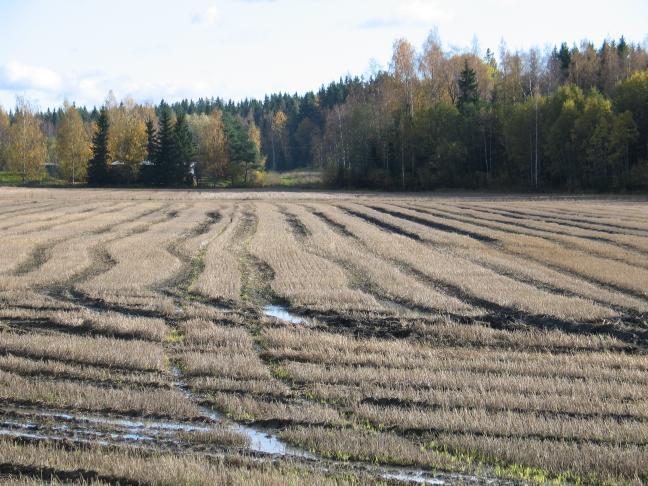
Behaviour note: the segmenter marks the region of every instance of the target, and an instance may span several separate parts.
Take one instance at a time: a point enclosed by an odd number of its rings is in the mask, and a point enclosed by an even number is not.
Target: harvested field
[[[630,199],[481,197],[295,192],[108,191],[15,189],[0,190],[0,481],[29,484],[45,481],[72,483],[170,484],[175,483],[330,484],[390,482],[601,483],[638,484],[648,481],[648,202]]]

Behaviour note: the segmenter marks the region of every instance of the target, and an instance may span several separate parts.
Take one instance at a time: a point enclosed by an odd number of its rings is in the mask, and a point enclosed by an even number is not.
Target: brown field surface
[[[247,191],[72,190],[0,188],[0,483],[216,484],[533,483],[640,484],[648,481],[648,202],[637,198],[551,197]]]

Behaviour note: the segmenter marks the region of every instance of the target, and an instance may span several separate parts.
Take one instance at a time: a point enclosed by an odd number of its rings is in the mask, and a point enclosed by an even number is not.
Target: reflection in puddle
[[[52,440],[56,441],[70,439],[78,443],[93,444],[108,446],[122,441],[134,445],[138,443],[179,445],[177,432],[207,432],[214,426],[178,422],[170,420],[131,419],[87,414],[76,414],[19,406],[1,406],[0,413],[5,418],[0,421],[0,437],[4,436],[35,440]],[[224,428],[246,436],[249,440],[249,449],[259,453],[322,461],[319,457],[297,447],[291,446],[274,435],[260,428],[238,423],[207,407],[200,407],[204,417]],[[435,485],[478,482],[483,483],[483,478],[456,474],[432,476],[428,471],[406,468],[382,466],[359,462],[355,463],[368,473],[388,481]],[[326,460],[321,464],[326,467]],[[173,370],[179,374],[179,370]]]
[[[384,479],[389,480],[411,483],[434,485],[442,485],[447,484],[445,480],[440,478],[430,477],[423,471],[401,471],[395,470],[382,473],[380,477]]]
[[[220,413],[210,408],[203,406],[199,406],[201,413],[212,421],[218,423],[223,427],[247,437],[250,443],[249,448],[253,451],[261,453],[288,456],[310,458],[314,457],[307,452],[291,447],[276,436],[268,433],[261,429],[239,423],[229,419]],[[182,371],[175,365],[171,370],[176,379],[175,386],[183,392],[188,399],[195,403],[198,402],[182,378]]]
[[[265,315],[271,317],[294,324],[300,324],[304,322],[304,318],[298,316],[290,313],[285,307],[277,305],[266,305],[263,309]]]

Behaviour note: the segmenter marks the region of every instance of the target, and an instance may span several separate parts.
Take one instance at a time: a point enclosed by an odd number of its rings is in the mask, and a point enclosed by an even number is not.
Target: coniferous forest
[[[496,51],[447,52],[434,31],[419,50],[405,39],[395,40],[390,65],[367,78],[347,77],[307,94],[271,94],[260,100],[226,101],[219,98],[204,98],[152,105],[140,104],[129,98],[119,101],[111,93],[102,107],[89,108],[68,103],[58,108],[44,111],[22,98],[11,111],[0,110],[0,169],[16,172],[24,183],[40,180],[46,170],[71,183],[85,182],[95,186],[253,186],[262,183],[266,171],[286,171],[305,168],[323,171],[325,183],[332,187],[420,190],[449,188],[472,189],[563,191],[632,191],[648,189],[648,52],[641,46],[622,39],[568,46],[566,42],[545,52],[538,49],[512,53],[504,44]]]

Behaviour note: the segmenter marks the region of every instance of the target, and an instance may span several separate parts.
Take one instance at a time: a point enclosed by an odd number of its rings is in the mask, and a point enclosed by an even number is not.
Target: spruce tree
[[[147,160],[152,163],[156,162],[158,147],[157,132],[153,122],[149,117],[146,122],[147,146]]]
[[[162,103],[159,121],[158,136],[158,143],[155,164],[155,178],[157,183],[167,186],[173,184],[177,173],[176,168],[176,149],[174,128],[172,122],[172,115],[170,107]]]
[[[140,181],[144,184],[148,185],[156,183],[155,177],[156,175],[156,168],[158,149],[158,145],[157,132],[153,122],[149,117],[146,122],[147,146],[147,160],[148,164],[144,165],[140,168]]]
[[[92,157],[88,164],[87,176],[89,185],[96,186],[101,186],[109,183],[108,164],[109,159],[108,142],[108,137],[109,127],[108,114],[105,106],[100,112],[97,121],[97,130],[93,138],[92,149]]]
[[[469,65],[467,60],[464,60],[464,67],[460,74],[458,81],[459,93],[458,105],[462,109],[466,103],[476,103],[479,99],[478,86],[475,72]]]
[[[568,47],[567,43],[562,43],[560,49],[557,54],[557,58],[559,62],[561,77],[561,82],[564,83],[566,82],[569,76],[569,71],[571,63],[571,53]]]
[[[175,185],[188,185],[192,184],[193,180],[191,169],[191,165],[196,152],[196,148],[184,113],[178,116],[174,130],[175,142],[175,151],[174,168],[175,172],[173,181]]]

